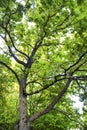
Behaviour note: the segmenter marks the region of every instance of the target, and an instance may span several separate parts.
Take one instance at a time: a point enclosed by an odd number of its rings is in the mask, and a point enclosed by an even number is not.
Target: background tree
[[[0,46],[1,47],[1,51],[0,64],[8,69],[14,75],[19,86],[19,121],[18,130],[29,130],[32,122],[38,118],[56,108],[56,104],[61,102],[62,105],[65,99],[63,97],[66,92],[70,94],[76,90],[75,93],[77,93],[77,87],[75,90],[74,86],[78,85],[79,86],[78,82],[84,82],[87,78],[86,71],[85,69],[87,64],[86,35],[86,13],[87,1],[83,0],[83,2],[77,1],[79,0],[74,1],[74,0],[70,1],[60,0],[59,1],[55,0],[49,1],[51,0],[45,0],[41,1],[37,0],[33,1],[24,0],[20,2],[14,0],[10,1],[11,0],[4,1],[2,0],[0,5],[0,12],[1,10],[0,17],[1,17],[0,22],[0,36],[3,41]],[[8,58],[7,61],[4,57]],[[61,113],[61,106],[60,111]]]

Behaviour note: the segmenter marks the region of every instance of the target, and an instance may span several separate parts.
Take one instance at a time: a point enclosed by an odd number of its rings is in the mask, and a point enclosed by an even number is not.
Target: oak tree
[[[0,0],[0,35],[1,39],[0,47],[1,51],[0,56],[0,70],[3,65],[14,75],[17,82],[19,86],[19,120],[18,125],[16,129],[23,130],[30,130],[31,123],[38,118],[54,109],[55,105],[58,104],[65,94],[69,93],[68,89],[71,88],[72,92],[74,92],[74,87],[76,84],[79,88],[83,87],[79,84],[82,82],[84,83],[87,78],[86,70],[87,60],[87,52],[86,47],[87,33],[86,29],[87,25],[86,23],[87,19],[86,17],[87,11],[86,9],[87,5],[87,1],[85,0],[81,1],[77,0],[42,0],[44,1],[38,0],[21,0],[23,1],[15,0]],[[47,101],[46,107],[44,104],[44,101]]]

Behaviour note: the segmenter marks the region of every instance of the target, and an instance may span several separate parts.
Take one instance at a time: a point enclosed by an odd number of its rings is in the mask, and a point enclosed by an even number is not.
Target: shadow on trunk
[[[14,125],[14,130],[19,130],[19,126],[20,120],[17,120]],[[27,130],[34,130],[32,126],[30,128],[30,123],[28,123],[29,125],[29,129]]]

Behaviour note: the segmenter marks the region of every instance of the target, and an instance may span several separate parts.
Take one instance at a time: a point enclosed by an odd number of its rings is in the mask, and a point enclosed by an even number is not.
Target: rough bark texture
[[[20,117],[19,130],[29,130],[29,128],[27,118],[28,118],[27,115],[27,111],[26,98],[22,96],[20,96],[20,108],[19,113],[20,111]]]
[[[27,106],[27,98],[24,94],[25,89],[26,87],[26,83],[24,79],[22,79],[20,83],[20,93],[19,97],[20,101],[19,104],[20,102],[19,107],[20,120],[19,125],[19,130],[30,130],[30,122],[29,124],[28,119]]]

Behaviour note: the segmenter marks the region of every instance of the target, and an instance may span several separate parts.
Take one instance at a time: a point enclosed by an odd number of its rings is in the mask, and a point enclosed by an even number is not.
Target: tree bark
[[[19,92],[20,90],[19,101],[19,113],[20,119],[19,126],[19,130],[30,130],[30,122],[29,124],[28,119],[27,106],[27,98],[25,94],[24,96],[24,94],[26,87],[26,81],[25,80],[27,79],[23,78],[20,82],[20,88]]]

